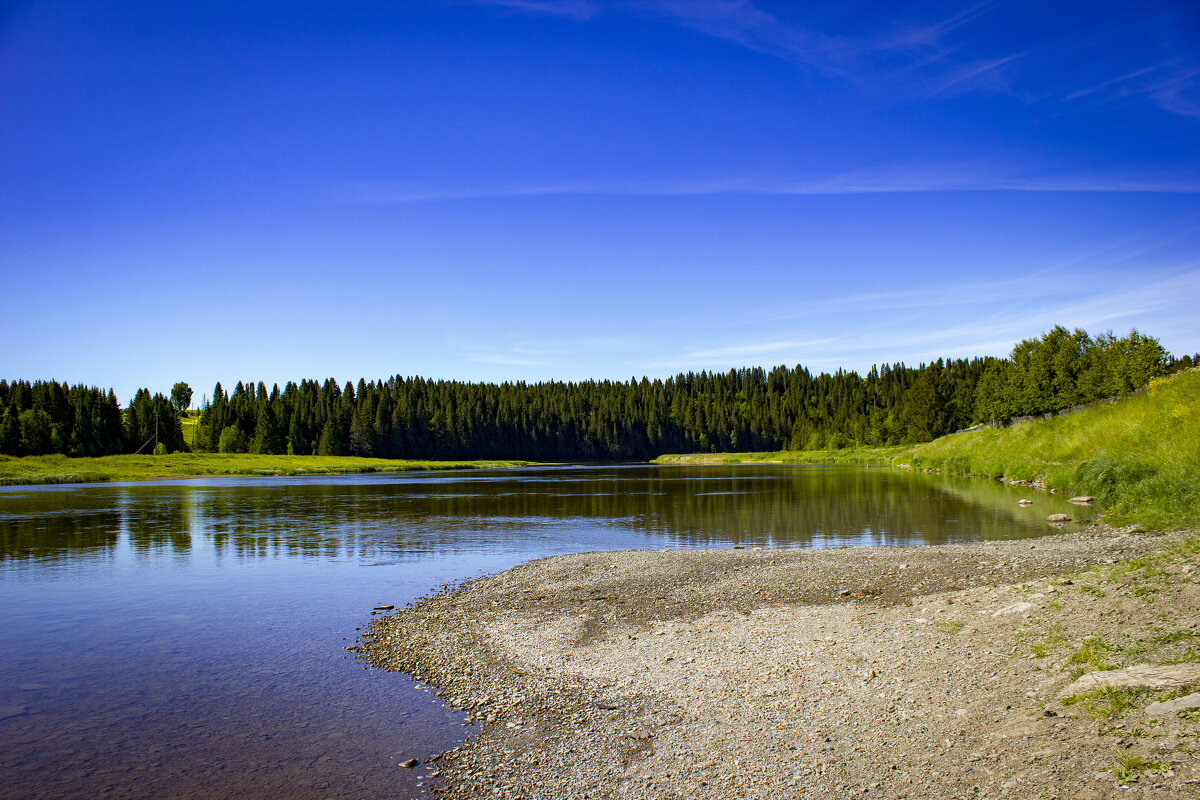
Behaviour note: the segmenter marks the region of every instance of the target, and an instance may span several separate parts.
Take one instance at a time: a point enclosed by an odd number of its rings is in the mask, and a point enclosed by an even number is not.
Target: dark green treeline
[[[139,390],[127,409],[121,408],[113,391],[78,385],[70,386],[53,381],[0,381],[0,454],[18,456],[57,453],[74,456],[102,456],[153,450],[157,426],[159,452],[172,452],[184,448],[177,410],[160,393],[153,396],[145,389]]]
[[[801,366],[682,374],[662,380],[482,384],[400,377],[357,384],[307,380],[268,390],[263,383],[240,383],[228,393],[218,384],[196,427],[194,448],[198,451],[372,456],[390,458],[568,460],[647,459],[667,452],[722,452],[836,448],[922,442],[971,425],[1054,411],[1128,392],[1173,369],[1192,365],[1192,358],[1170,359],[1156,339],[1134,331],[1122,338],[1057,327],[1040,338],[1021,341],[1008,359],[941,360],[914,368],[900,364],[873,367],[866,375],[843,371],[814,375]],[[136,451],[154,439],[157,419],[159,448],[171,452],[185,447],[176,414],[167,398],[141,389],[123,412],[111,391],[45,382],[0,382],[0,453],[98,455]]]
[[[218,385],[196,433],[197,448],[212,451],[376,456],[391,458],[499,458],[539,460],[645,459],[665,452],[771,450],[788,446],[816,448],[845,446],[857,442],[920,441],[971,419],[973,388],[987,365],[984,361],[937,362],[924,369],[885,366],[862,377],[853,373],[811,375],[805,368],[745,369],[722,374],[693,373],[663,380],[616,382],[478,384],[397,377],[384,381],[339,385],[335,381],[290,383],[282,390],[240,383],[228,394]]]
[[[926,441],[975,423],[1056,410],[1129,391],[1170,370],[1172,362],[1156,340],[1135,332],[1121,339],[1056,328],[1041,338],[1020,342],[1010,359],[941,360],[914,368],[899,364],[872,368],[864,377],[854,372],[814,375],[800,366],[682,374],[665,380],[616,382],[477,384],[401,377],[341,386],[332,380],[290,383],[283,389],[240,383],[228,395],[219,384],[197,430],[197,449],[225,452],[281,453],[448,459],[482,458],[539,460],[644,459],[668,452],[721,452],[838,448],[853,445],[884,445]]]

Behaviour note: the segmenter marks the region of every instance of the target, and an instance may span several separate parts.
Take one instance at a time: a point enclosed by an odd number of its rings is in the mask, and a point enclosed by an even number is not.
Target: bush
[[[244,453],[247,449],[247,444],[244,436],[236,426],[228,426],[222,430],[219,438],[218,449],[219,453]]]

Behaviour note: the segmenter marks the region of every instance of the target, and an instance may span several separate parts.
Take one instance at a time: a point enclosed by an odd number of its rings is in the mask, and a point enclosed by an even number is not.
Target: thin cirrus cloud
[[[653,181],[639,180],[530,182],[448,187],[407,182],[363,181],[342,183],[331,191],[335,201],[348,205],[399,205],[415,203],[591,195],[673,197],[712,195],[788,195],[803,196],[965,191],[1102,192],[1193,194],[1200,192],[1200,171],[1180,171],[1158,174],[1080,174],[1046,175],[1026,174],[995,160],[977,163],[924,164],[844,170],[825,176],[794,178],[765,175],[684,179]]]
[[[1136,70],[1070,93],[1065,97],[1069,101],[1088,100],[1098,103],[1110,103],[1133,97],[1143,96],[1150,99],[1163,109],[1182,116],[1200,117],[1200,66],[1188,66],[1176,60],[1166,62]]]
[[[951,68],[926,82],[921,88],[920,94],[931,97],[948,96],[986,89],[1006,93],[1012,90],[1016,62],[1027,56],[1028,52],[1021,52],[997,58],[976,60]]]
[[[824,337],[818,338],[771,341],[759,341],[690,351],[687,357],[691,360],[717,360],[755,358],[780,353],[820,347],[825,348],[838,343],[841,337]]]
[[[630,354],[639,351],[644,342],[639,336],[590,336],[574,337],[560,334],[551,336],[509,335],[494,336],[486,343],[466,337],[454,337],[446,341],[446,347],[468,362],[501,366],[513,366],[535,368],[547,374],[563,374],[579,367],[580,359],[585,355],[592,361],[596,355],[620,353]]]
[[[582,21],[590,18],[597,12],[598,8],[595,4],[586,0],[474,0],[477,4],[503,7],[521,12],[528,12],[559,16]]]
[[[1083,328],[1094,334],[1112,327],[1122,334],[1134,326],[1167,340],[1190,336],[1193,298],[1200,296],[1200,262],[1185,264],[1154,279],[1110,276],[1101,282],[1104,288],[1081,294],[1080,281],[1070,276],[1040,274],[1004,281],[833,298],[804,307],[794,307],[789,314],[743,321],[745,328],[770,330],[748,330],[741,341],[730,343],[728,333],[721,335],[721,345],[694,345],[650,365],[658,370],[719,369],[746,362],[799,363],[811,368],[867,368],[870,364],[906,360],[1006,354],[1017,341],[1050,329],[1057,324]],[[884,323],[848,328],[835,324],[848,309],[869,310]],[[818,330],[839,330],[837,336],[810,336]],[[1030,294],[1030,286],[1039,286],[1037,294]]]
[[[1067,102],[1091,95],[1104,102],[1141,97],[1170,113],[1188,117],[1200,116],[1200,68],[1193,50],[1181,49],[1176,57],[1114,75],[1105,75],[1112,61],[1106,56],[1122,33],[1113,27],[1071,43],[1060,34],[1048,40],[1031,39],[1020,27],[1011,30],[1000,52],[979,52],[977,41],[988,31],[988,14],[1009,4],[987,0],[933,22],[892,21],[885,29],[835,36],[819,29],[783,20],[748,0],[473,0],[478,5],[507,8],[513,11],[558,16],[584,23],[604,13],[622,13],[662,21],[830,76],[878,94],[908,100],[974,93],[1007,94],[1028,103],[1048,97]],[[1154,42],[1170,38],[1172,20],[1148,20]]]
[[[956,29],[973,21],[992,3],[985,2],[928,25],[908,24],[873,35],[856,37],[834,36],[812,28],[788,23],[747,0],[598,0],[474,0],[481,5],[502,7],[517,11],[565,17],[583,22],[607,12],[628,14],[660,20],[776,58],[849,80],[856,80],[869,68],[877,72],[880,59],[904,54],[917,64],[933,64],[947,59],[952,51],[942,40]]]

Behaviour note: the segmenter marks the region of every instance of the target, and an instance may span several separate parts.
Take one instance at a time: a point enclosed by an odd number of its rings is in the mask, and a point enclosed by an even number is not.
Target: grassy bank
[[[913,449],[908,446],[890,446],[886,447],[857,447],[838,450],[786,451],[755,453],[721,453],[671,454],[659,456],[651,463],[662,464],[711,465],[734,464],[884,464],[897,463],[904,460]]]
[[[840,451],[793,452],[659,457],[658,463],[840,463],[910,464],[914,467],[961,474],[1044,482],[1046,486],[1066,493],[1096,495],[1106,507],[1105,519],[1115,524],[1136,522],[1148,527],[1172,527],[1200,522],[1200,370],[1194,369],[1150,383],[1148,391],[1065,416],[1020,423],[1004,429],[986,429],[947,436],[922,445],[880,448],[852,448]]]
[[[1096,495],[1109,508],[1105,517],[1116,523],[1135,522],[1156,528],[1200,521],[1200,370],[1191,370],[1151,383],[1146,392],[1066,416],[1017,424],[1007,429],[989,429],[945,437],[910,449],[909,459],[914,467],[1025,480],[1040,478],[1048,487],[1075,494]]]
[[[399,472],[403,471],[517,467],[529,463],[520,461],[416,461],[346,457],[179,453],[168,455],[124,455],[95,458],[70,458],[60,455],[17,458],[0,456],[0,485],[26,485],[145,480],[204,475],[269,475],[273,476]]]

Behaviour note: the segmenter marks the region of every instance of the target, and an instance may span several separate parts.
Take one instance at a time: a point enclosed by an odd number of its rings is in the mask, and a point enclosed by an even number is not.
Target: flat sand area
[[[419,764],[440,796],[451,798],[1019,798],[1200,797],[1200,711],[1147,709],[1150,703],[1200,689],[1200,556],[1193,552],[1197,532],[1133,533],[1099,527],[1031,540],[924,547],[811,550],[695,550],[606,552],[545,558],[465,585],[376,620],[363,640],[363,652],[370,663],[410,673],[483,724],[476,738]],[[1137,664],[1168,665],[1180,679],[1150,678],[1152,686],[1070,700],[1078,675]]]

